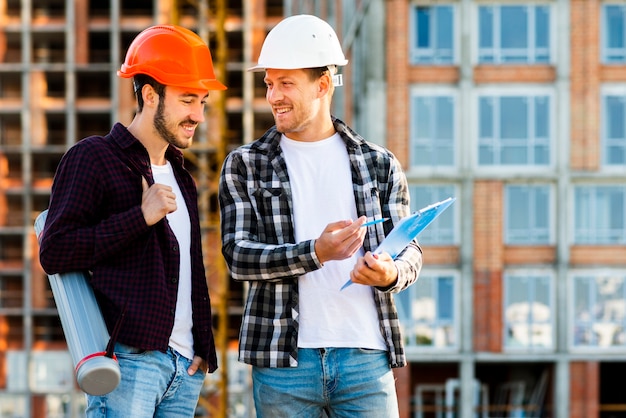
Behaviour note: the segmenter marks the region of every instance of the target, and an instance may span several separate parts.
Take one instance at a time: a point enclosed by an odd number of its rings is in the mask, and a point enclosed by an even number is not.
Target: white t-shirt
[[[193,347],[192,322],[191,283],[191,228],[188,210],[179,186],[175,178],[171,165],[168,162],[163,166],[152,165],[152,169],[155,183],[171,186],[176,196],[177,210],[167,215],[167,219],[177,239],[180,252],[179,281],[174,326],[170,338],[169,345],[181,354],[189,359],[193,359],[194,354]]]
[[[298,347],[307,348],[340,347],[381,349],[386,350],[386,346],[382,337],[372,287],[355,284],[340,292],[341,286],[345,283],[358,258],[365,253],[362,248],[349,259],[327,261],[322,268],[299,277],[299,322]],[[357,215],[353,189],[349,158],[345,144],[339,135],[335,135],[322,141],[304,142],[291,140],[283,135],[281,141],[293,196],[293,214],[296,242],[318,238],[329,223],[347,219],[356,220]]]

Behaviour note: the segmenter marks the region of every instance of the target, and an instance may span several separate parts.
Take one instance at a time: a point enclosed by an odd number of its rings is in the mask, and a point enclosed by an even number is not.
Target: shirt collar
[[[142,149],[147,155],[145,148],[137,138],[133,136],[124,125],[118,122],[111,129],[110,135],[114,142],[125,152]],[[166,159],[177,165],[182,166],[184,165],[183,153],[177,148],[170,144],[165,155]]]

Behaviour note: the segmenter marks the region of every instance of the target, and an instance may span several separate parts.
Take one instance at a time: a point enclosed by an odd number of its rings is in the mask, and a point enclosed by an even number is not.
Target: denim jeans
[[[298,353],[298,368],[267,368],[253,367],[252,371],[254,398],[257,418],[317,418],[325,416],[331,417],[390,418],[398,417],[398,408],[394,376],[389,366],[387,352],[380,350],[372,350],[345,348],[306,349],[299,348]]]
[[[158,351],[141,351],[123,344],[117,343],[114,350],[120,366],[121,378],[119,386],[113,391],[103,396],[97,396],[87,395],[87,405],[86,416],[90,418],[149,418],[156,417],[165,418],[182,417],[189,418],[193,417],[202,385],[206,374],[201,370],[197,370],[193,376],[188,375],[187,369],[192,362],[171,348],[165,353]]]

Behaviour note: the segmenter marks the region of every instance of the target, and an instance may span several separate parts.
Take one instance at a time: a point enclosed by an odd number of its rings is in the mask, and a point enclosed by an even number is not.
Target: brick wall
[[[460,71],[458,67],[454,66],[435,66],[431,67],[412,67],[408,69],[408,83],[432,83],[455,84],[460,80]]]
[[[570,75],[571,87],[570,91],[571,115],[571,166],[572,170],[595,171],[599,168],[599,52],[599,20],[600,2],[596,0],[572,0],[570,4],[571,16],[571,60]]]
[[[407,83],[409,67],[408,50],[408,40],[406,35],[408,31],[408,3],[404,0],[391,0],[386,3],[386,28],[387,45],[392,47],[386,47],[387,95],[388,99],[387,114],[387,146],[399,159],[403,167],[407,167],[409,152],[408,137],[409,133],[408,122],[408,115],[409,91]]]
[[[474,67],[473,78],[476,84],[489,83],[517,83],[521,81],[528,83],[553,83],[556,79],[556,71],[554,67],[549,65],[541,66],[523,66],[509,65],[505,66],[493,65],[482,65]]]
[[[598,406],[599,392],[599,364],[596,362],[571,362],[570,367],[570,418],[590,418],[599,416]]]
[[[506,246],[504,249],[503,261],[504,265],[527,264],[551,264],[556,262],[556,246]]]
[[[474,350],[479,351],[500,352],[502,345],[502,329],[501,325],[502,305],[502,280],[503,258],[502,231],[502,183],[498,181],[476,181],[474,188],[474,216],[473,220],[474,232],[473,244],[474,254]]]
[[[601,246],[590,246],[579,245],[570,247],[570,264],[573,266],[596,266],[600,265],[605,266],[623,266],[626,259],[626,247],[617,245],[613,246],[609,245]]]

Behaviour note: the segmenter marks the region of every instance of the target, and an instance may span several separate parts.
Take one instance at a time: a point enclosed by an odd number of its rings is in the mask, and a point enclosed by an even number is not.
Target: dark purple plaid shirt
[[[69,149],[60,162],[53,184],[47,220],[40,241],[40,262],[45,271],[50,274],[85,270],[93,272],[91,282],[110,334],[124,311],[117,341],[140,349],[166,351],[173,326],[179,275],[179,247],[174,234],[165,218],[151,228],[147,226],[140,207],[142,199],[142,176],[152,185],[153,177],[148,153],[141,143],[122,125],[117,123],[106,137],[94,136],[83,139]],[[212,331],[210,302],[202,256],[196,185],[192,177],[183,166],[183,154],[171,145],[165,155],[170,162],[189,211],[191,227],[193,336],[195,354],[207,360],[211,372],[218,367]]]

